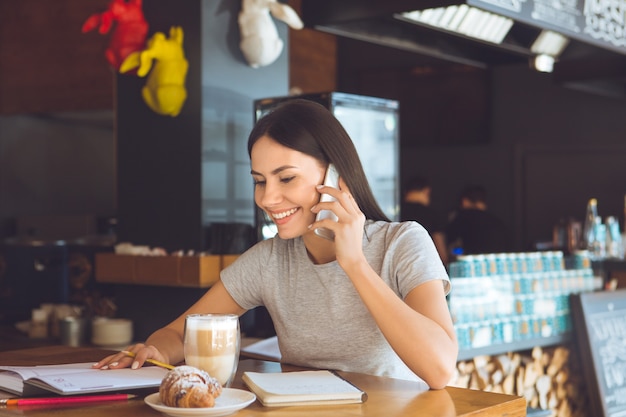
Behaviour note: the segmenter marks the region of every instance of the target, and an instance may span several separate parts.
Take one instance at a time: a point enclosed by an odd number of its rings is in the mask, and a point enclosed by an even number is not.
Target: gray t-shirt
[[[283,362],[302,366],[349,371],[421,381],[395,353],[382,334],[347,276],[336,261],[319,265],[312,264],[301,237],[285,240],[277,236],[272,239],[261,241],[242,255],[230,266],[222,271],[221,279],[229,293],[242,308],[249,309],[264,305],[271,316],[277,333]],[[431,280],[442,280],[446,294],[450,288],[449,278],[431,239],[426,230],[416,222],[393,223],[366,221],[363,242],[363,251],[370,265],[402,300],[414,287]]]

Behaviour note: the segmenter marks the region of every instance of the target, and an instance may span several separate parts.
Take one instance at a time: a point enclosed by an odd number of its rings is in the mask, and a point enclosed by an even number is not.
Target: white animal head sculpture
[[[303,23],[293,8],[276,0],[242,0],[242,8],[239,14],[238,20],[241,36],[240,48],[249,65],[254,68],[268,65],[274,62],[281,54],[283,47],[283,41],[279,38],[276,26],[269,14],[284,22],[294,29],[302,29]]]

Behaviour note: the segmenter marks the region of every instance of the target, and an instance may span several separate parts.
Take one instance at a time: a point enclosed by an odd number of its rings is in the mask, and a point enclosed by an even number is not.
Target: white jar
[[[91,340],[92,344],[99,346],[112,347],[124,347],[132,342],[133,332],[132,320],[124,319],[104,318],[100,317],[94,319],[92,322],[92,335]]]

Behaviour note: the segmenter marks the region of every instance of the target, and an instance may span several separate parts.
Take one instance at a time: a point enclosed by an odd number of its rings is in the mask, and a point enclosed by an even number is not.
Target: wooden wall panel
[[[101,35],[94,31],[87,34],[81,34],[82,23],[92,14],[105,10],[110,0],[0,0],[0,114],[8,114],[109,109],[113,109],[113,74],[104,57],[104,52],[110,35]]]
[[[305,27],[301,30],[289,29],[290,43],[289,41],[290,90],[295,93],[310,93],[335,91],[337,87],[337,43],[335,35],[329,34]],[[288,3],[299,13],[301,0],[290,0]]]

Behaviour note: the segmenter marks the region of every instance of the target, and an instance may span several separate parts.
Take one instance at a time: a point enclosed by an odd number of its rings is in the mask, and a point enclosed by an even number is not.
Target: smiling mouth
[[[273,213],[271,214],[272,218],[279,220],[287,217],[294,214],[294,213],[298,211],[298,208],[294,208],[283,212],[277,213]]]

